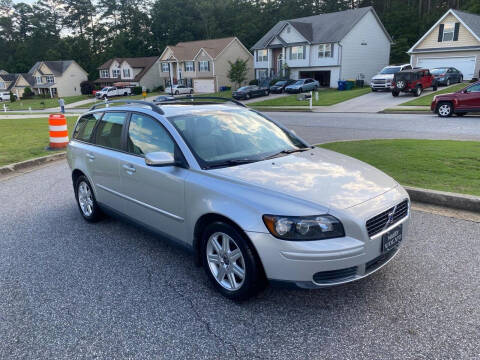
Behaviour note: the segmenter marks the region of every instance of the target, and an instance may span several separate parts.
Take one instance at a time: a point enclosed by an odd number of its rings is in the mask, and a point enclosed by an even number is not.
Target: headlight
[[[345,236],[343,225],[338,219],[330,215],[325,215],[301,217],[267,215],[263,215],[263,220],[267,228],[272,235],[280,239],[287,240],[317,240],[341,237]]]

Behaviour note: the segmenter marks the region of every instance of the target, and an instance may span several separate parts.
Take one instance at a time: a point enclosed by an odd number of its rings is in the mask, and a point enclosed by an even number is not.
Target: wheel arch
[[[202,261],[201,250],[202,246],[201,240],[203,232],[208,225],[218,221],[223,222],[231,226],[243,236],[250,246],[257,261],[260,266],[261,273],[265,276],[265,272],[262,261],[259,256],[256,248],[244,230],[234,221],[228,217],[217,213],[208,213],[201,216],[196,222],[194,227],[193,240],[193,244],[194,257],[195,265],[202,266]]]
[[[438,113],[438,110],[441,105],[444,104],[448,103],[449,104],[452,106],[452,113],[455,109],[454,102],[451,100],[439,100],[437,104],[435,109],[435,113]]]

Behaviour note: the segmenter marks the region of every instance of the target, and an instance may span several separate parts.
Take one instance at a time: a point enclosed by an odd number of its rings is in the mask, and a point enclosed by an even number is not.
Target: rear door
[[[122,200],[120,196],[120,173],[119,162],[122,155],[122,134],[127,116],[127,112],[113,111],[107,111],[98,122],[93,137],[95,146],[92,146],[85,154],[90,163],[90,174],[96,190],[97,201],[117,211],[122,211]]]
[[[126,131],[126,151],[120,162],[121,193],[126,200],[125,213],[130,217],[156,230],[178,239],[185,239],[185,200],[184,196],[185,180],[188,170],[179,166],[171,166],[157,167],[145,165],[145,154],[152,152],[168,152],[181,161],[184,161],[175,142],[163,126],[160,121],[142,113],[132,112]]]
[[[471,86],[465,90],[465,93],[460,94],[460,102],[457,108],[471,111],[476,110],[476,111],[480,110],[480,83]]]

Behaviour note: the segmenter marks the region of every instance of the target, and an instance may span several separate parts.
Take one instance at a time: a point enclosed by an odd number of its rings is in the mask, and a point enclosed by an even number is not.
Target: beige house
[[[81,90],[80,86],[81,82],[88,80],[88,74],[78,63],[73,60],[63,60],[59,61],[39,61],[31,68],[28,74],[33,78],[33,83],[31,83],[32,90],[39,95],[44,95],[52,97],[61,97],[81,95]]]
[[[23,97],[24,89],[29,86],[31,89],[34,82],[33,78],[30,74],[26,73],[18,74],[12,74],[2,71],[0,74],[0,92],[11,92],[19,98]]]
[[[480,16],[462,11],[450,9],[447,13],[443,15],[433,27],[425,34],[420,39],[408,52],[411,57],[411,66],[431,69],[438,67],[454,67],[461,71],[465,80],[469,80],[479,77],[480,65]]]
[[[98,68],[99,72],[99,78],[94,82],[102,86],[111,86],[115,85],[132,86],[141,86],[147,89],[152,90],[156,88],[162,84],[159,73],[160,69],[159,64],[159,56],[153,57],[123,58],[114,58],[107,61]]]
[[[170,85],[170,79],[176,84],[181,84],[193,87],[195,92],[200,93],[212,93],[217,91],[223,86],[233,86],[228,77],[228,72],[230,68],[229,61],[234,62],[238,59],[246,60],[248,69],[247,77],[247,81],[254,78],[253,61],[253,56],[237,37],[229,37],[227,38],[215,39],[185,42],[181,42],[173,46],[167,46],[160,57],[160,75],[165,86]]]

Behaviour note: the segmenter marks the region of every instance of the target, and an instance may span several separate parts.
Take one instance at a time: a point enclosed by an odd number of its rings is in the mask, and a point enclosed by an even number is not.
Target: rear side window
[[[100,121],[96,130],[95,143],[98,145],[117,150],[121,150],[121,138],[124,122],[126,118],[126,112],[107,112]]]
[[[77,124],[72,137],[77,140],[88,142],[90,142],[91,135],[98,119],[100,119],[103,113],[95,113],[93,114],[89,114],[82,117],[78,120]]]
[[[134,154],[142,156],[151,152],[167,152],[174,155],[174,143],[167,131],[158,121],[148,116],[133,113],[130,120],[127,141],[127,151]]]

